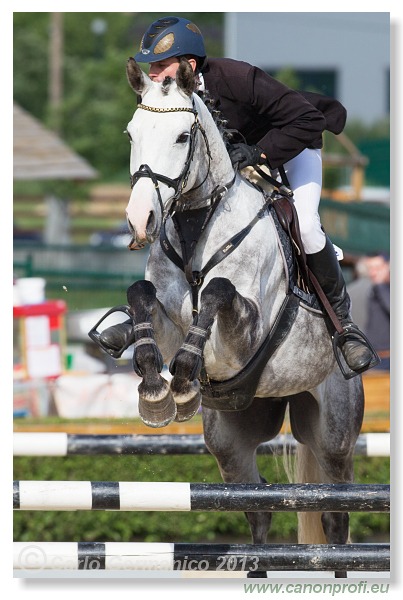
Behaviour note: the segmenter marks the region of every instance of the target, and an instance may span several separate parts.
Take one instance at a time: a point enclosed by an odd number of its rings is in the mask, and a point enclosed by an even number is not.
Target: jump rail
[[[52,456],[85,455],[179,455],[209,454],[202,435],[79,435],[64,433],[13,433],[14,456]],[[390,433],[367,433],[359,436],[355,449],[355,454],[371,457],[390,456]],[[257,449],[258,454],[274,455],[281,455],[285,451],[291,454],[295,453],[297,443],[291,435],[282,435],[269,442],[261,444]]]
[[[376,484],[212,484],[177,482],[111,482],[69,481],[15,481],[13,487],[13,506],[15,510],[109,510],[132,511],[260,511],[292,512],[301,511],[366,512],[390,512],[390,485]]]
[[[148,543],[119,542],[93,543],[69,542],[14,542],[14,569],[21,570],[65,569],[80,570],[110,570],[207,571],[331,571],[339,570],[356,571],[390,571],[390,549],[388,544],[306,545],[290,544],[286,545],[266,544],[262,545],[226,544]]]

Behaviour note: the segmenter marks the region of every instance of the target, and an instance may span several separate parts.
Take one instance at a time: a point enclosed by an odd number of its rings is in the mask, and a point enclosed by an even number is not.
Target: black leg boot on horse
[[[308,267],[316,278],[335,313],[343,329],[343,334],[340,340],[340,349],[349,368],[356,373],[360,373],[377,364],[377,357],[368,341],[352,320],[350,311],[351,301],[346,289],[345,281],[332,243],[327,236],[325,247],[319,252],[306,255]]]

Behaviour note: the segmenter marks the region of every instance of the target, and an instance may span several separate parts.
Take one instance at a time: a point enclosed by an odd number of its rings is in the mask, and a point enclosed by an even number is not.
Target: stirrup
[[[123,353],[130,345],[134,343],[134,328],[126,343],[118,350],[114,350],[104,345],[100,338],[101,334],[98,330],[99,325],[111,314],[117,312],[121,312],[125,314],[133,321],[133,316],[130,311],[130,307],[127,305],[120,305],[107,311],[105,314],[88,333],[89,337],[104,351],[116,359],[121,357]]]
[[[363,332],[353,325],[349,325],[342,333],[335,332],[332,339],[333,351],[337,362],[344,378],[348,380],[380,364],[381,360],[368,339]],[[342,362],[341,356],[343,356],[342,351],[341,349],[344,343],[351,334],[358,338],[361,338],[366,344],[372,354],[372,358],[369,364],[360,369],[352,370],[347,364],[344,358]]]

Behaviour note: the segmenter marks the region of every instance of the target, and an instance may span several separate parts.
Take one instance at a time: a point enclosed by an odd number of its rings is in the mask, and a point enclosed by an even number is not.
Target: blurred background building
[[[368,124],[389,116],[390,106],[390,14],[386,12],[345,12],[259,13],[234,13],[225,14],[225,56],[249,62],[270,73],[275,73],[286,67],[292,68],[301,85],[305,89],[312,87],[327,95],[336,97],[348,108],[348,119],[359,119]]]

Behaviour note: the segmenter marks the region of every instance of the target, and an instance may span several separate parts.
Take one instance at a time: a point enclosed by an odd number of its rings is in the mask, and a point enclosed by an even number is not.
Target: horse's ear
[[[191,66],[189,62],[185,57],[181,57],[179,66],[176,73],[176,82],[178,86],[186,95],[190,97],[195,90],[195,75]]]
[[[150,78],[142,71],[137,63],[133,58],[129,58],[127,62],[126,71],[129,84],[137,95],[144,95],[147,88],[151,86],[152,82]]]

